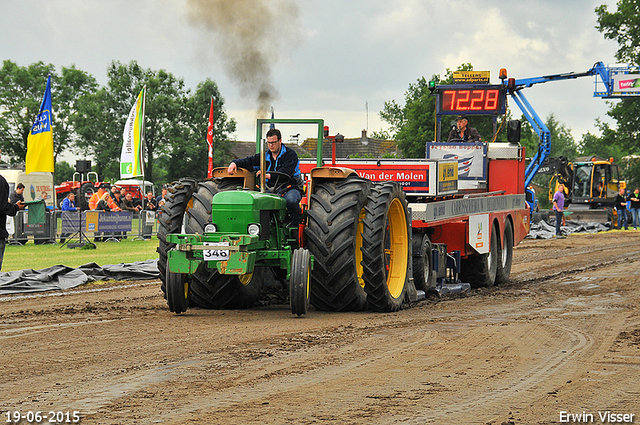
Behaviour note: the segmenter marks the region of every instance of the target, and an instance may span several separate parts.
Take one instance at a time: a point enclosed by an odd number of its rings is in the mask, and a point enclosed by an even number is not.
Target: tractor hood
[[[280,220],[284,219],[286,207],[286,201],[281,196],[253,191],[234,190],[216,193],[212,200],[212,221],[216,226],[218,232],[243,234],[247,233],[247,225],[254,223],[260,223],[264,232],[269,228],[270,218],[273,214]]]
[[[227,208],[228,207],[240,207],[240,209],[245,210],[248,208],[259,210],[273,210],[284,209],[286,206],[286,201],[280,196],[272,194],[249,191],[239,191],[226,191],[217,193],[213,198],[212,203],[214,208],[218,206]]]

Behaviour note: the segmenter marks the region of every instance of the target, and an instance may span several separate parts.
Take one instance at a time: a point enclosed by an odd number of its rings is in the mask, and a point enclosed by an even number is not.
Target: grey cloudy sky
[[[378,0],[360,1],[338,0],[113,0],[0,0],[0,54],[24,67],[39,60],[60,67],[74,65],[106,83],[106,67],[113,59],[128,62],[135,59],[144,68],[164,69],[184,79],[190,89],[208,77],[218,83],[229,114],[238,121],[237,140],[254,140],[255,120],[259,105],[256,92],[267,85],[270,89],[267,103],[274,106],[277,118],[323,118],[333,134],[337,132],[356,138],[366,126],[371,131],[387,128],[377,115],[385,101],[392,100],[402,104],[407,86],[422,76],[444,75],[446,68],[454,69],[462,63],[472,63],[476,70],[490,70],[493,84],[498,82],[498,69],[507,67],[510,77],[521,78],[589,69],[595,62],[613,63],[617,43],[605,40],[596,29],[595,7],[605,3],[615,11],[614,0],[475,0]],[[595,118],[605,119],[606,101],[593,97],[593,78],[585,77],[577,80],[540,84],[524,92],[542,118],[552,112],[571,129],[577,141],[587,131],[595,132]],[[237,70],[248,67],[256,73],[248,77]],[[521,115],[516,105],[511,103],[515,117]],[[285,129],[285,138],[296,129]],[[302,136],[313,136],[311,129]],[[246,79],[258,78],[257,84]]]

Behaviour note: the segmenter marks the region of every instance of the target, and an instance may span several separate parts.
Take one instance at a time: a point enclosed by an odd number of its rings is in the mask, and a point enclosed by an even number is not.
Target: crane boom
[[[596,62],[590,70],[577,73],[573,72],[547,75],[538,77],[519,79],[509,82],[509,92],[516,103],[539,137],[540,142],[538,150],[525,170],[525,187],[529,186],[544,161],[550,154],[551,144],[550,132],[547,127],[523,94],[522,89],[530,87],[536,84],[552,81],[575,79],[587,76],[595,76],[595,83],[594,96],[607,99],[633,97],[640,96],[640,89],[636,90],[624,88],[622,78],[633,75],[640,80],[640,73],[637,66],[627,65],[606,65],[602,62]]]

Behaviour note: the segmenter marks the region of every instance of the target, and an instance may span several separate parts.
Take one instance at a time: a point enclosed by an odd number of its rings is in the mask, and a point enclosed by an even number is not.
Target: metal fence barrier
[[[43,219],[35,223],[33,219],[29,221],[28,210],[19,211],[15,217],[7,217],[7,229],[9,233],[8,243],[14,245],[23,245],[31,241],[36,244],[49,244],[62,243],[71,238],[78,239],[80,229],[85,237],[96,241],[115,242],[128,238],[133,239],[147,239],[154,238],[157,234],[159,212],[152,211],[128,212],[85,211],[81,213],[47,209]]]

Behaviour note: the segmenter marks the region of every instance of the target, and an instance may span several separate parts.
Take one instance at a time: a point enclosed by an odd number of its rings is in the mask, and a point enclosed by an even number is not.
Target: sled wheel
[[[166,286],[167,292],[166,292],[169,310],[178,314],[185,312],[189,306],[190,296],[189,284],[186,275],[181,273],[174,273],[167,270],[166,281]]]
[[[413,246],[412,250],[413,256],[413,266],[414,284],[417,289],[427,292],[435,286],[435,273],[433,270],[432,245],[428,235],[414,231],[412,240]]]
[[[306,314],[309,306],[311,256],[307,249],[300,248],[294,251],[292,257],[291,273],[289,285],[290,293],[290,299],[291,313],[300,316]]]
[[[493,287],[496,280],[496,276],[499,256],[498,249],[498,234],[495,225],[492,225],[492,230],[490,244],[490,252],[485,254],[480,254],[468,257],[462,261],[462,269],[460,275],[461,281],[470,283],[473,288],[484,287]]]
[[[503,242],[499,250],[499,258],[495,282],[498,284],[504,283],[508,281],[511,269],[513,256],[513,247],[514,243],[513,238],[513,228],[510,221],[507,218],[505,225]]]

